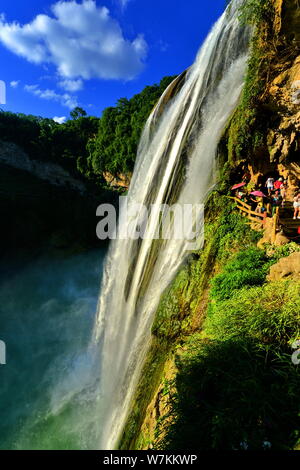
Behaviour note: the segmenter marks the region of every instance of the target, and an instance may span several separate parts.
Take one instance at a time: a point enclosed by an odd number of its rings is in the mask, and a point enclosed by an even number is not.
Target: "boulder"
[[[274,281],[290,279],[296,280],[300,280],[300,252],[295,252],[289,256],[280,259],[279,262],[272,266],[268,278],[269,281]]]
[[[279,233],[277,233],[276,236],[274,244],[276,246],[283,246],[289,243],[290,242],[289,238],[288,238],[281,232]]]

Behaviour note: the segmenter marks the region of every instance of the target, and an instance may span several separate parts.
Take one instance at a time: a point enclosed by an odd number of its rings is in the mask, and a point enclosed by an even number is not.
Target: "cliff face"
[[[299,166],[300,158],[300,9],[297,0],[269,0],[271,14],[269,21],[263,21],[254,33],[251,55],[247,77],[241,105],[232,120],[225,135],[225,144],[229,159],[234,167],[243,162],[247,163],[252,174],[253,181],[257,182],[263,173],[278,171],[282,176],[289,177],[293,186],[297,187],[300,182],[300,170]]]
[[[292,448],[296,446],[295,428],[300,425],[296,417],[300,409],[293,397],[282,410],[278,404],[285,398],[272,395],[271,389],[280,388],[291,397],[296,389],[287,391],[283,382],[276,382],[276,353],[289,355],[291,338],[295,331],[295,324],[287,334],[284,325],[284,301],[282,296],[276,324],[281,323],[280,340],[271,331],[272,327],[266,324],[260,328],[271,328],[264,336],[258,328],[260,311],[264,311],[264,302],[273,302],[279,292],[291,289],[290,295],[300,289],[299,276],[276,275],[285,271],[290,259],[296,264],[294,271],[298,273],[299,247],[293,243],[260,256],[266,256],[265,265],[259,265],[261,280],[250,285],[263,285],[267,281],[266,287],[260,287],[252,294],[242,290],[231,306],[216,299],[222,286],[222,277],[216,281],[217,293],[212,292],[210,280],[220,273],[226,277],[226,266],[235,255],[240,253],[241,263],[247,259],[249,247],[255,247],[259,237],[234,215],[227,201],[213,194],[206,209],[206,243],[203,251],[190,260],[190,264],[181,271],[161,300],[153,328],[153,342],[120,445],[124,449],[174,449],[184,442],[190,442],[203,449],[234,449],[243,444],[247,448]],[[249,70],[241,105],[230,121],[220,144],[220,154],[228,173],[223,172],[224,186],[242,166],[248,165],[253,183],[262,182],[268,172],[277,173],[289,178],[290,188],[299,188],[300,182],[300,10],[298,0],[269,0],[273,15],[269,22],[266,18],[261,30],[257,29],[252,48]],[[217,336],[213,336],[218,329],[206,327],[208,310],[212,316],[215,304],[222,310],[235,313],[236,307],[246,297],[240,320],[235,319],[233,324],[242,322],[258,299],[257,313],[253,312],[253,324],[246,326],[256,332],[250,339],[246,331],[243,342],[240,346],[237,339],[224,339],[222,327]],[[290,415],[290,425],[277,419],[268,409],[260,410],[259,393],[272,396],[275,413]],[[269,344],[270,352],[274,346],[274,358],[264,357],[262,363],[252,348],[259,335],[263,335],[258,347],[265,351],[264,343]],[[282,371],[295,387],[300,386],[299,377],[287,359]],[[238,357],[247,346],[254,370],[247,370],[247,360],[239,367]],[[215,350],[219,355],[215,361],[222,363],[216,372],[211,356]],[[230,328],[225,314],[223,329]],[[256,269],[249,261],[251,276]],[[204,431],[197,441],[197,434],[203,426]],[[200,359],[197,351],[205,351]],[[230,359],[230,363],[220,358],[224,356]],[[269,381],[270,391],[264,384]],[[231,390],[232,381],[237,387]],[[270,263],[274,265],[270,275]],[[244,403],[239,403],[240,394]],[[258,411],[249,412],[250,407]],[[228,273],[235,271],[231,266]],[[227,371],[231,377],[228,383]],[[285,430],[281,435],[279,427]]]
[[[95,228],[97,223],[96,210],[99,204],[108,202],[116,205],[117,195],[110,191],[98,190],[94,188],[93,192],[80,181],[75,179],[66,171],[58,165],[33,161],[19,148],[13,144],[3,143],[0,147],[0,217],[1,223],[0,242],[0,253],[2,261],[6,260],[8,265],[14,263],[18,264],[42,253],[62,256],[97,247],[104,243],[97,239]]]
[[[30,159],[28,155],[17,145],[13,143],[5,142],[0,142],[0,162],[20,170],[23,170],[53,185],[72,189],[80,193],[84,193],[86,189],[85,185],[80,181],[71,176],[68,172],[59,165],[49,162],[38,162],[40,161]]]
[[[263,103],[270,112],[271,116],[267,131],[267,141],[270,159],[270,162],[278,162],[284,164],[294,172],[300,181],[299,165],[300,141],[299,133],[300,131],[300,56],[299,52],[300,44],[300,9],[297,1],[289,0],[279,0],[275,3],[276,11],[276,21],[274,27],[274,32],[277,36],[277,46],[278,54],[272,65],[272,78],[267,84]]]

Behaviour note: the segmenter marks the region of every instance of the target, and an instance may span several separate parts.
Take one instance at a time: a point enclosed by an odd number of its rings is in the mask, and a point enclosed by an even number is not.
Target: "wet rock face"
[[[273,109],[277,116],[277,119],[273,121],[276,126],[272,126],[268,131],[267,139],[270,156],[270,161],[282,162],[289,158],[294,159],[300,150],[300,140],[299,136],[300,130],[300,56],[298,56],[291,67],[278,74],[269,87],[269,104]]]
[[[287,257],[279,259],[281,260],[277,263],[271,267],[269,277],[268,275],[268,280],[272,281],[285,280],[287,279],[300,280],[300,252],[296,252]]]
[[[272,123],[268,131],[267,140],[271,162],[283,162],[287,159],[297,162],[297,153],[299,159],[300,145],[300,56],[298,53],[300,41],[300,8],[297,0],[278,0],[275,2],[276,16],[276,20],[274,26],[275,37],[277,40],[277,62],[273,68],[273,78],[268,85],[266,93],[266,106],[272,111],[273,115]]]

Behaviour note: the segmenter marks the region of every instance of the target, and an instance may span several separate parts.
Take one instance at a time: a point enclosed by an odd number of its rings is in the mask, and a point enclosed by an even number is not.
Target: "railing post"
[[[266,210],[264,213],[263,211],[262,218],[262,225],[266,225],[267,214]]]
[[[273,217],[273,228],[271,241],[273,245],[275,243],[277,230],[279,219],[279,208],[277,205],[275,215]]]

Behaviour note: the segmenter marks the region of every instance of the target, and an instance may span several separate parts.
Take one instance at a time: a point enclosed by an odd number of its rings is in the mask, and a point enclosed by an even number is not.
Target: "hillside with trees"
[[[17,144],[33,159],[41,161],[57,163],[74,175],[96,183],[98,187],[104,184],[102,173],[108,171],[115,173],[129,172],[133,170],[139,139],[145,123],[151,111],[162,94],[174,77],[164,77],[159,84],[148,86],[140,93],[130,99],[124,98],[119,99],[115,107],[109,107],[104,110],[101,117],[88,116],[84,109],[77,107],[70,114],[70,119],[60,125],[52,119],[4,111],[0,111],[0,140]]]

